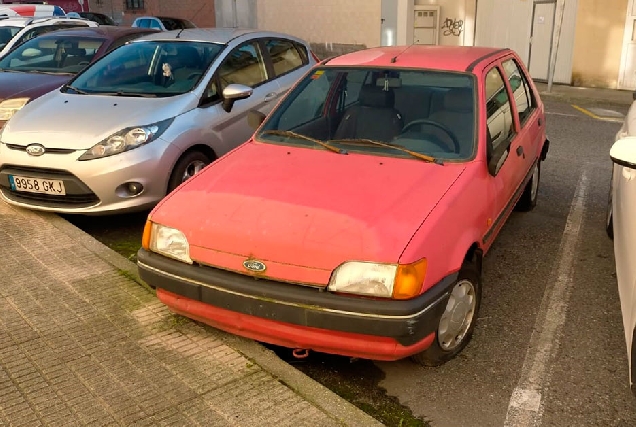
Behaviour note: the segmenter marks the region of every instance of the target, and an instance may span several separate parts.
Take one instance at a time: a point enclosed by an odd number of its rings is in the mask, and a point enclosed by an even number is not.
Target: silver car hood
[[[13,116],[6,124],[1,137],[2,142],[11,144],[26,145],[37,142],[48,148],[66,148],[80,150],[89,148],[116,132],[129,127],[148,125],[179,115],[196,107],[197,97],[190,93],[172,97],[149,98],[113,96],[68,94],[55,90],[26,105]]]

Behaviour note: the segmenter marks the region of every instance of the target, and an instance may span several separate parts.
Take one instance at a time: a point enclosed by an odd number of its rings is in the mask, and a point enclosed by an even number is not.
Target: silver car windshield
[[[156,96],[163,97],[183,94],[194,88],[213,61],[226,45],[204,42],[174,41],[142,41],[124,45],[99,60],[80,74],[66,88],[82,94],[104,94],[126,96]]]
[[[373,155],[404,157],[419,157],[426,156],[430,158],[461,161],[471,159],[475,150],[475,119],[476,115],[475,76],[466,73],[443,71],[369,67],[345,68],[326,67],[315,69],[301,81],[265,121],[257,137],[261,142],[302,146],[323,149],[323,144],[316,144],[316,140],[345,151]]]
[[[66,37],[41,37],[32,39],[14,49],[0,60],[0,71],[28,72],[60,74],[76,74],[90,63],[105,40],[101,38]]]

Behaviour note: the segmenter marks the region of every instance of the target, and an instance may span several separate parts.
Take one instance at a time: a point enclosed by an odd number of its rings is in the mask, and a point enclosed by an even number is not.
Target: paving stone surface
[[[49,223],[44,216],[30,211],[12,208],[0,201],[0,425],[22,426],[59,425],[113,426],[117,425],[292,426],[335,426],[341,424],[320,408],[306,400],[202,326],[171,313],[150,293],[123,273]]]

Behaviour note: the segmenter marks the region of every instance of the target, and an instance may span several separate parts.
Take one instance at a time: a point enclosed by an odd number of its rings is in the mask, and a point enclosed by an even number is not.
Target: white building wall
[[[398,10],[397,35],[398,44],[407,45],[413,43],[413,15],[415,6],[424,6],[428,5],[440,7],[439,32],[439,44],[451,46],[462,45],[473,45],[475,29],[475,15],[477,0],[397,0]]]
[[[530,45],[529,41],[532,28],[533,0],[479,0],[477,6],[475,45],[508,48],[515,50],[527,65],[530,51]],[[558,0],[555,29],[558,23],[560,1],[565,1],[563,16],[554,77],[554,82],[570,84],[572,75],[572,66],[577,6],[577,0]]]
[[[272,30],[288,33],[302,38],[312,43],[358,45],[358,46],[375,47],[381,45],[381,0],[324,0],[318,1],[296,0],[259,0],[257,5],[258,13],[258,27],[265,30]]]
[[[572,77],[572,71],[574,47],[577,9],[578,4],[577,0],[565,0],[565,6],[563,14],[563,19],[557,55],[556,65],[554,78],[554,82],[570,84]]]

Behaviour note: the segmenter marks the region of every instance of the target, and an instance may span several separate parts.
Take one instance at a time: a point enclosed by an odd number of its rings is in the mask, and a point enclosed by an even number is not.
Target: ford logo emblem
[[[45,152],[45,147],[40,144],[31,144],[26,147],[26,151],[29,155],[34,156],[40,156],[44,154]]]
[[[265,271],[266,269],[266,265],[262,262],[257,260],[249,259],[245,261],[244,260],[243,265],[246,269],[251,271],[260,273]]]

